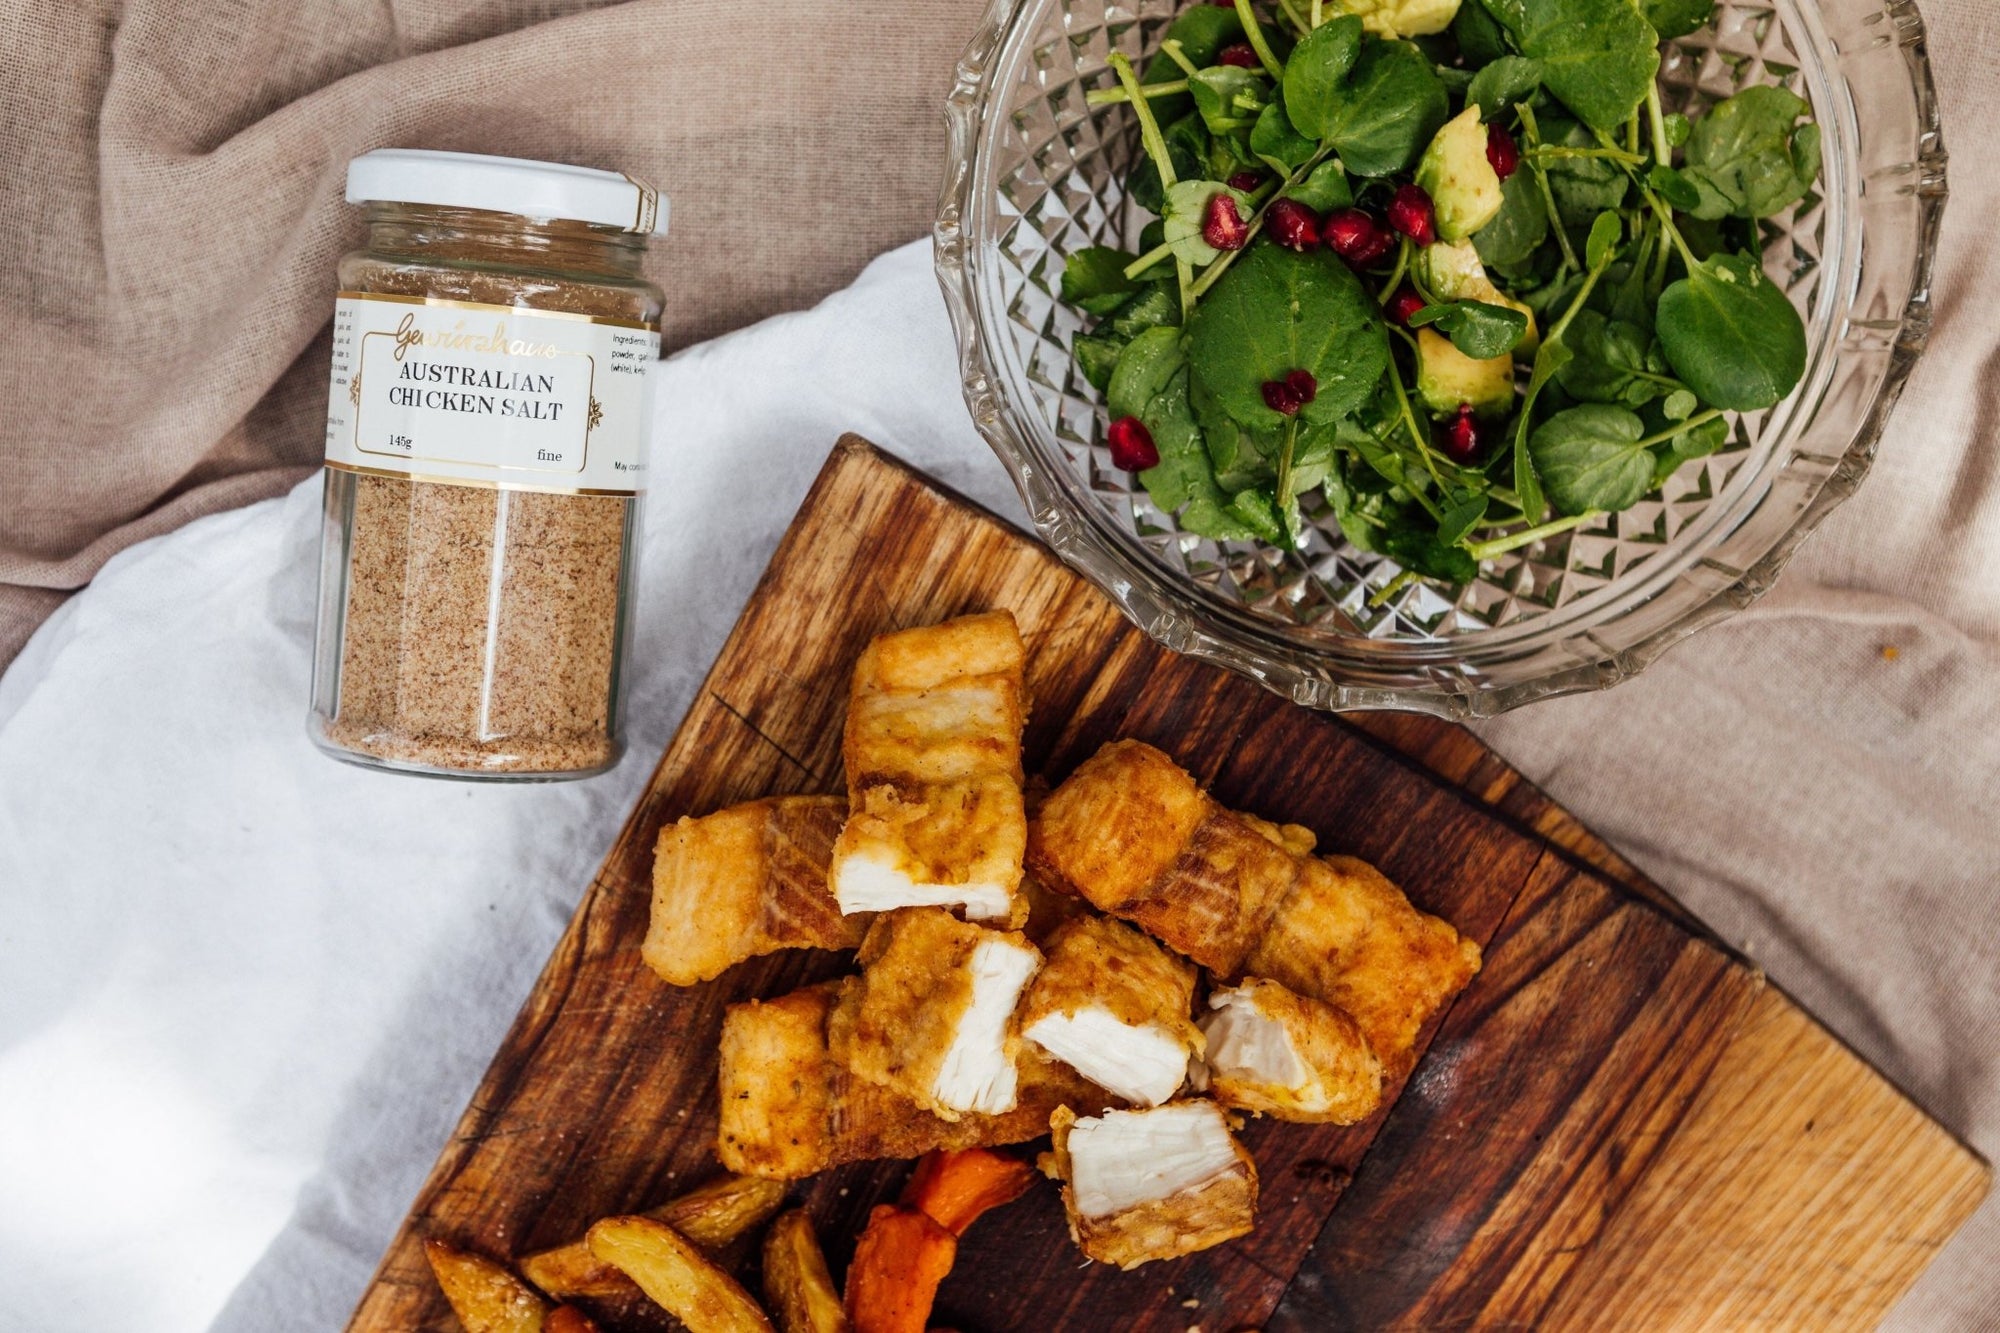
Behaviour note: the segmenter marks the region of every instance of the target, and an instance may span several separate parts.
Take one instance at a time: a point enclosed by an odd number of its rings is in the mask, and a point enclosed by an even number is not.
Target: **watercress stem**
[[[1174,95],[1187,92],[1189,87],[1188,79],[1183,79],[1140,86],[1141,100]],[[1093,90],[1086,94],[1086,105],[1097,106],[1128,103],[1133,100],[1125,88]]]
[[[1650,123],[1654,158],[1662,165],[1671,165],[1672,150],[1667,135],[1662,105],[1657,82],[1648,84],[1646,107]]]
[[[1311,31],[1311,27],[1303,16],[1299,14],[1295,8],[1292,0],[1279,0],[1279,4],[1286,17],[1290,21],[1301,37],[1305,36]]]
[[[1311,26],[1316,29],[1323,21],[1323,5],[1322,0],[1311,0],[1310,13]]]
[[[1614,147],[1584,148],[1559,145],[1543,145],[1529,150],[1523,155],[1534,161],[1569,159],[1610,159],[1625,165],[1637,165],[1645,162],[1643,156]]]
[[[1394,597],[1419,580],[1420,576],[1413,571],[1405,570],[1397,574],[1381,589],[1369,597],[1368,604],[1373,609],[1378,609],[1388,604]]]
[[[1602,511],[1593,511],[1588,513],[1554,520],[1511,534],[1475,544],[1465,548],[1475,561],[1480,561],[1521,548],[1543,539],[1578,527],[1600,516]]]
[[[1633,449],[1646,448],[1666,442],[1688,431],[1703,425],[1724,415],[1723,409],[1708,409],[1691,416],[1667,430],[1642,438],[1633,445]]]
[[[1563,259],[1563,273],[1572,268],[1581,268],[1560,217],[1545,168],[1533,155],[1542,145],[1536,120],[1531,106],[1524,102],[1515,104],[1529,143],[1528,165],[1535,178],[1550,226],[1558,242]]]
[[[1405,237],[1400,240],[1397,260],[1387,281],[1378,294],[1378,302],[1385,302],[1400,284],[1407,269],[1411,245],[1409,238]]]
[[[1656,194],[1642,183],[1641,193],[1661,223],[1665,232],[1682,258],[1689,274],[1695,273],[1699,265],[1681,234],[1671,220],[1671,212]]]
[[[1112,52],[1108,58],[1108,62],[1132,103],[1140,124],[1142,143],[1148,155],[1152,159],[1161,178],[1163,190],[1172,188],[1177,182],[1170,155],[1159,126],[1128,58],[1121,52]]]
[[[1198,67],[1185,55],[1183,45],[1179,39],[1170,39],[1162,43],[1162,51],[1190,77],[1198,72]]]
[[[1269,45],[1249,0],[1234,0],[1236,10],[1247,39],[1267,73],[1275,81],[1282,81],[1283,65],[1276,57]]]
[[[1123,270],[1123,276],[1129,280],[1136,280],[1139,275],[1152,267],[1172,253],[1172,243],[1163,243],[1141,256]]]
[[[1281,521],[1291,500],[1290,482],[1297,441],[1298,422],[1295,416],[1287,419],[1280,453],[1277,466],[1275,490]]]

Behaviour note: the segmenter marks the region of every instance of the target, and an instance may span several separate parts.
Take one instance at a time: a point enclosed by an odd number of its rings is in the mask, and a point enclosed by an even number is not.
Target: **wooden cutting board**
[[[1362,855],[1486,947],[1486,968],[1426,1036],[1429,1051],[1383,1114],[1350,1129],[1253,1122],[1244,1133],[1264,1180],[1258,1230],[1213,1251],[1124,1273],[1080,1261],[1050,1185],[968,1233],[933,1322],[962,1330],[1466,1327],[1869,1326],[1892,1304],[1988,1191],[1987,1166],[1462,729],[1410,717],[1339,718],[1302,711],[1242,678],[1163,651],[1037,543],[850,436],[833,453],[377,1272],[350,1330],[454,1329],[419,1249],[436,1235],[506,1258],[574,1239],[599,1216],[652,1206],[718,1171],[711,1157],[717,1036],[724,1005],[844,973],[845,958],[796,952],[759,960],[693,990],[664,986],[640,962],[653,849],[661,824],[762,794],[840,790],[839,738],[850,664],[872,634],[993,606],[1013,609],[1029,646],[1028,766],[1057,781],[1106,739],[1135,735],[1170,751],[1230,805],[1314,828],[1324,849]],[[862,1164],[797,1184],[839,1272],[871,1205],[900,1188],[907,1163]]]

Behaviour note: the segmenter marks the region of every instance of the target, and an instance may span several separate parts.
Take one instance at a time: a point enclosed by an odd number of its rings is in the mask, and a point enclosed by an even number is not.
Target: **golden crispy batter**
[[[833,842],[845,817],[845,801],[840,797],[810,796],[757,800],[695,819],[686,817],[661,830],[654,864],[651,920],[641,952],[645,962],[669,984],[685,986],[709,980],[740,961],[786,948],[856,949],[870,917],[843,917],[826,883]]]
[[[1046,960],[1024,998],[1019,1016],[1022,1035],[1099,1085],[1136,1104],[1153,1105],[1171,1098],[1184,1081],[1191,1055],[1200,1051],[1203,1037],[1189,1016],[1196,977],[1195,967],[1132,928],[1103,916],[1076,917],[1056,930],[1045,944]]]
[[[852,1076],[828,1049],[827,1028],[839,983],[826,983],[768,1001],[730,1005],[722,1029],[719,1066],[720,1108],[717,1155],[728,1171],[771,1178],[796,1180],[853,1161],[916,1157],[928,1151],[1021,1143],[1046,1133],[1051,1113],[1063,1105],[1094,1113],[1110,1101],[1067,1067],[1025,1051],[1018,1066],[1019,1105],[1001,1116],[968,1115],[954,1122],[943,1120],[887,1089]]]
[[[1021,1040],[1013,1017],[1021,992],[1041,961],[1040,953],[1019,933],[998,931],[961,921],[940,907],[898,909],[881,915],[870,929],[856,958],[862,973],[845,980],[828,1031],[833,1052],[857,1077],[890,1089],[949,1120],[969,1112],[1000,1114],[1012,1108],[1016,1094],[1015,1063]]]
[[[1233,1137],[1220,1110],[1210,1101],[1185,1101],[1143,1111],[1116,1112],[1081,1121],[1066,1107],[1051,1116],[1055,1164],[1072,1236],[1088,1257],[1126,1269],[1203,1250],[1252,1231],[1259,1184],[1254,1158]],[[1080,1130],[1089,1130],[1100,1143],[1085,1144]]]
[[[1352,1124],[1366,1118],[1381,1103],[1382,1065],[1353,1017],[1333,1005],[1296,994],[1274,981],[1248,977],[1240,986],[1215,991],[1209,996],[1210,1010],[1200,1024],[1207,1038],[1204,1070],[1195,1083],[1222,1104],[1295,1122]]]
[[[830,881],[842,909],[850,912],[919,905],[961,906],[970,918],[1013,920],[1026,831],[1022,794],[1021,737],[1025,719],[1024,650],[1011,612],[998,611],[878,636],[863,653],[854,673],[843,746],[851,812],[834,850]]]
[[[1408,1072],[1418,1031],[1480,970],[1481,954],[1477,943],[1460,935],[1449,923],[1416,909],[1398,887],[1367,863],[1349,856],[1307,860],[1305,873],[1244,962],[1246,971],[1277,981],[1296,993],[1326,1000],[1353,1016],[1392,1079]]]
[[[1235,974],[1269,916],[1298,879],[1300,858],[1286,846],[1287,832],[1262,821],[1250,821],[1220,807],[1169,757],[1145,743],[1126,740],[1105,746],[1047,798],[1031,839],[1028,858],[1034,872],[1054,885],[1077,892],[1098,908],[1130,920],[1196,962],[1222,975]]]

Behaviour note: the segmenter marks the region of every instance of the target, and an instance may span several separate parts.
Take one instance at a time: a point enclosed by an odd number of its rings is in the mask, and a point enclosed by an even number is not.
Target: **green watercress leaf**
[[[1387,338],[1376,301],[1347,266],[1324,250],[1303,255],[1261,240],[1244,253],[1194,309],[1189,328],[1189,354],[1193,370],[1231,417],[1257,431],[1281,428],[1285,419],[1263,403],[1262,384],[1301,368],[1317,381],[1316,397],[1301,410],[1301,421],[1320,422],[1348,415],[1365,402],[1383,376],[1389,357]]]
[[[1102,392],[1107,390],[1117,362],[1126,344],[1123,339],[1091,334],[1077,334],[1073,340],[1072,353],[1080,371],[1088,383]]]
[[[1444,546],[1454,546],[1463,540],[1487,513],[1491,497],[1482,491],[1447,509],[1438,523],[1437,541]]]
[[[1662,352],[1678,378],[1705,402],[1729,410],[1754,411],[1774,405],[1796,386],[1804,371],[1807,347],[1803,322],[1781,289],[1767,278],[1757,260],[1743,255],[1717,255],[1699,263],[1694,272],[1665,288],[1658,305],[1656,330]]]
[[[1482,67],[1511,54],[1507,42],[1506,32],[1482,4],[1471,2],[1461,4],[1451,24],[1450,31],[1468,65]]]
[[[1477,564],[1463,548],[1442,542],[1436,532],[1411,528],[1385,530],[1379,539],[1380,550],[1410,571],[1451,585],[1463,585],[1477,577]]]
[[[1216,540],[1247,540],[1256,534],[1229,509],[1229,497],[1216,483],[1204,446],[1203,437],[1188,404],[1189,376],[1185,366],[1176,371],[1137,415],[1147,427],[1160,454],[1160,463],[1138,474],[1154,504],[1169,513],[1177,512],[1181,528]]]
[[[1487,360],[1511,353],[1525,334],[1529,317],[1521,311],[1476,300],[1464,300],[1427,306],[1412,315],[1408,322],[1413,328],[1435,324],[1459,352],[1477,360]]]
[[[1138,416],[1143,419],[1147,405],[1186,364],[1180,329],[1162,325],[1146,331],[1131,340],[1121,353],[1107,390],[1107,407],[1111,417]]]
[[[1663,120],[1664,128],[1669,146],[1673,148],[1678,148],[1684,145],[1690,136],[1692,128],[1692,122],[1684,113],[1674,112],[1666,115]]]
[[[1694,393],[1685,388],[1672,390],[1662,402],[1661,409],[1663,416],[1670,421],[1684,420],[1694,413],[1698,405],[1698,400]]]
[[[1588,234],[1585,252],[1586,266],[1591,269],[1603,269],[1608,267],[1615,254],[1623,234],[1622,220],[1617,212],[1605,211],[1599,213],[1593,221]]]
[[[1502,205],[1495,217],[1473,235],[1472,242],[1483,263],[1487,266],[1506,269],[1518,267],[1530,260],[1548,236],[1548,221],[1545,208],[1531,170],[1515,171],[1502,185]]]
[[[1590,225],[1599,213],[1619,208],[1628,193],[1628,177],[1615,163],[1603,158],[1553,158],[1544,164],[1562,225],[1575,229]],[[1541,120],[1542,142],[1549,145],[1574,148],[1594,148],[1599,145],[1587,127],[1566,117],[1550,116]]]
[[[1189,77],[1190,90],[1201,118],[1212,135],[1225,135],[1255,120],[1256,109],[1246,109],[1241,99],[1253,101],[1261,108],[1266,79],[1261,71],[1234,66],[1210,66]]]
[[[1124,271],[1138,257],[1115,247],[1090,246],[1070,254],[1065,261],[1060,288],[1063,300],[1096,315],[1107,315],[1119,308],[1140,289],[1140,282],[1126,277]]]
[[[1252,153],[1283,177],[1312,158],[1316,150],[1315,142],[1298,133],[1290,121],[1282,104],[1274,100],[1261,111],[1249,137],[1249,146]]]
[[[1713,418],[1674,436],[1668,441],[1652,448],[1656,459],[1652,488],[1657,489],[1687,461],[1714,453],[1727,441],[1729,424],[1722,418]]]
[[[1798,120],[1811,110],[1805,101],[1780,86],[1755,85],[1719,103],[1695,121],[1686,147],[1684,174],[1701,195],[1695,207],[1683,210],[1710,220],[1732,215],[1752,219],[1770,216],[1797,202],[1811,185],[1819,169],[1819,139],[1816,125],[1795,129]],[[1810,131],[1801,145],[1798,135]]]
[[[1243,40],[1244,34],[1239,17],[1233,7],[1191,6],[1180,13],[1169,26],[1161,41],[1179,40],[1184,57],[1198,67],[1211,65],[1223,47]],[[1145,65],[1142,82],[1151,83],[1172,81],[1183,76],[1179,65],[1162,51]],[[1153,99],[1156,109],[1161,99]]]
[[[1360,18],[1349,15],[1326,21],[1298,43],[1285,67],[1282,96],[1291,123],[1305,135],[1317,140],[1328,137],[1333,110],[1361,48],[1362,26]]]
[[[1330,160],[1321,163],[1310,171],[1303,180],[1282,192],[1283,197],[1293,198],[1322,214],[1353,205],[1354,199],[1352,190],[1341,163],[1336,160]]]
[[[1467,103],[1479,106],[1483,119],[1491,121],[1514,104],[1527,99],[1541,83],[1542,70],[1539,62],[1527,57],[1508,55],[1496,58],[1477,71],[1467,89],[1465,99]]]
[[[1655,396],[1656,386],[1644,379],[1649,338],[1644,329],[1622,320],[1609,319],[1597,310],[1580,310],[1565,333],[1565,341],[1576,355],[1558,374],[1557,381],[1571,397],[1579,401],[1635,406]]]
[[[1333,145],[1348,173],[1376,178],[1410,167],[1449,116],[1449,99],[1431,61],[1412,43],[1365,38],[1347,78],[1328,97],[1324,106],[1310,107],[1310,123],[1287,101],[1294,123],[1301,131]]]
[[[1640,417],[1627,409],[1601,404],[1582,404],[1553,414],[1532,432],[1529,449],[1555,511],[1572,516],[1600,510],[1616,512],[1630,507],[1651,489],[1656,459],[1650,450],[1640,445],[1645,430]]]
[[[1716,0],[1641,0],[1641,11],[1663,40],[1686,36],[1695,32],[1709,23],[1713,15]]]
[[[1213,262],[1223,253],[1207,243],[1202,234],[1205,215],[1212,199],[1225,195],[1233,200],[1240,217],[1247,221],[1254,211],[1246,195],[1217,181],[1199,179],[1178,182],[1166,192],[1163,217],[1165,222],[1164,237],[1174,256],[1199,268]]]
[[[1665,164],[1655,163],[1648,172],[1647,183],[1661,198],[1674,208],[1683,212],[1692,212],[1702,205],[1703,195],[1695,183],[1679,170]]]
[[[1282,544],[1286,542],[1285,528],[1276,503],[1270,494],[1254,488],[1244,490],[1234,495],[1229,503],[1229,514],[1264,541]]]
[[[1149,329],[1165,324],[1178,324],[1180,320],[1180,304],[1177,289],[1170,283],[1157,282],[1146,284],[1145,288],[1126,305],[1122,307],[1095,332],[1120,339],[1121,344]]]
[[[1632,0],[1483,0],[1486,8],[1510,34],[1519,53],[1541,62],[1543,85],[1584,123],[1607,132],[1622,126],[1648,94],[1659,67],[1658,36]]]
[[[1531,516],[1538,515],[1544,507],[1544,492],[1529,445],[1531,424],[1536,401],[1545,388],[1575,355],[1561,335],[1553,334],[1543,340],[1534,361],[1530,379],[1517,415],[1512,461],[1513,488],[1519,496],[1523,512]]]

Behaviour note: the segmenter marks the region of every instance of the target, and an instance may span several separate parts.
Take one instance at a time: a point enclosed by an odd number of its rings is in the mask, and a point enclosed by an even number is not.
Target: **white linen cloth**
[[[884,255],[846,293],[676,356],[660,374],[659,479],[648,503],[629,756],[612,774],[580,783],[508,788],[380,776],[321,758],[303,736],[321,487],[202,520],[125,552],[39,632],[0,683],[0,1274],[0,1327],[41,1330],[323,1330],[341,1324],[836,435],[851,428],[1009,516],[1019,502],[967,420],[926,244]],[[1832,521],[1771,600],[1676,649],[1646,677],[1605,695],[1541,705],[1485,729],[1516,760],[1976,1144],[2000,1146],[2000,966],[1992,929],[2000,737],[1991,723],[2000,599],[1981,590],[1976,556],[2000,531],[1988,461],[1970,449],[1995,401],[1983,378],[2000,323],[1962,298],[1992,252],[1984,242],[1958,247],[1938,337],[1871,482]],[[1890,1321],[1905,1328],[1976,1327],[1997,1309],[2000,1212],[1989,1206]],[[1960,510],[1960,566],[1907,558],[1942,548],[1909,532],[1910,516]],[[1989,198],[1953,209],[1965,224],[1993,214]]]

